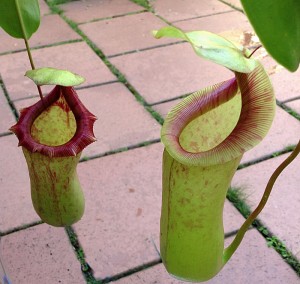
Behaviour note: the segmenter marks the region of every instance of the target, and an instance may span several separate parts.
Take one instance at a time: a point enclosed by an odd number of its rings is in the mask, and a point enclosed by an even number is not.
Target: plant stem
[[[262,210],[266,204],[275,183],[278,177],[281,173],[297,156],[300,152],[300,139],[298,144],[291,154],[282,162],[274,172],[270,178],[266,187],[264,193],[260,202],[256,209],[252,213],[246,220],[241,227],[232,243],[225,249],[223,257],[223,264],[224,266],[236,250],[240,244],[248,228],[253,222]]]
[[[17,1],[15,1],[16,6],[17,10],[18,17],[20,21],[22,32],[24,37],[22,38],[24,39],[27,52],[27,53],[29,57],[30,63],[33,70],[35,69],[35,68],[32,57],[26,33],[22,16],[21,17],[19,2]],[[43,102],[43,97],[42,92],[40,86],[37,86],[39,94],[40,97]]]
[[[28,41],[25,37],[24,39],[26,48],[30,63],[32,70],[36,69],[35,68],[35,67],[31,53]],[[42,101],[43,99],[43,95],[41,89],[41,87],[37,85],[37,90],[38,88],[39,95],[41,99]]]

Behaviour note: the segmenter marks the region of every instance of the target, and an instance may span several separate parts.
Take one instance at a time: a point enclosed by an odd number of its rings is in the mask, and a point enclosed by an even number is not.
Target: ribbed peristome
[[[39,153],[51,157],[62,157],[75,156],[83,150],[88,145],[96,140],[93,131],[93,127],[96,117],[88,111],[79,99],[73,87],[55,86],[53,90],[41,100],[29,107],[21,110],[21,114],[18,123],[11,127],[10,130],[15,133],[19,140],[19,145],[34,153]]]
[[[271,126],[275,112],[275,98],[272,85],[266,72],[261,64],[258,61],[256,68],[250,73],[241,73],[235,72],[235,78],[206,88],[191,95],[186,98],[169,112],[165,120],[161,133],[161,139],[170,155],[178,161],[186,165],[206,166],[223,163],[227,162],[239,156],[259,143],[266,135]],[[210,120],[215,120],[215,124],[209,127],[205,127]],[[215,137],[207,144],[212,134]],[[219,121],[215,119],[218,115]]]

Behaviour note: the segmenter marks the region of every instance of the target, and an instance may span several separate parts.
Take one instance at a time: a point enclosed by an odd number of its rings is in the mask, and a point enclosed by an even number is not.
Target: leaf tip
[[[160,37],[157,36],[158,32],[158,30],[152,30],[152,35],[156,38],[158,39]]]

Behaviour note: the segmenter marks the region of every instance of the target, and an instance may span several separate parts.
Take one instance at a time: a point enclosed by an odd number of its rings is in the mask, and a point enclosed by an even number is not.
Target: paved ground
[[[83,152],[84,161],[79,164],[78,171],[85,192],[86,210],[82,220],[69,229],[54,228],[40,222],[31,204],[29,178],[21,149],[17,147],[17,138],[7,130],[16,120],[20,108],[27,106],[38,100],[35,86],[22,75],[30,68],[22,41],[12,39],[0,31],[0,69],[2,88],[0,92],[0,215],[1,253],[6,269],[14,284],[60,283],[69,284],[83,283],[154,284],[178,284],[184,282],[172,278],[165,272],[157,250],[158,242],[161,193],[161,159],[163,147],[159,140],[161,124],[168,110],[178,102],[178,98],[209,85],[222,81],[232,76],[229,71],[196,57],[189,45],[175,40],[155,40],[151,35],[151,30],[158,29],[169,23],[187,30],[206,30],[219,33],[250,48],[259,44],[246,18],[240,11],[239,1],[195,0],[152,0],[152,11],[127,0],[97,0],[75,1],[57,6],[53,10],[41,0],[42,22],[39,30],[30,41],[36,66],[49,66],[71,70],[85,77],[87,82],[78,90],[80,98],[92,112],[99,117],[94,130],[98,140]],[[278,180],[270,199],[256,226],[249,231],[239,249],[219,275],[207,283],[300,283],[300,279],[292,266],[300,268],[300,216],[299,173],[300,159],[298,158]],[[292,74],[280,67],[261,49],[257,54],[270,74],[275,88],[278,106],[275,120],[268,136],[258,147],[246,153],[242,161],[243,166],[236,174],[231,186],[242,189],[247,203],[252,210],[257,203],[271,173],[287,155],[288,147],[297,143],[300,131],[300,90],[299,71]],[[245,219],[228,199],[225,204],[224,217],[227,244]],[[267,242],[278,248],[268,247]]]

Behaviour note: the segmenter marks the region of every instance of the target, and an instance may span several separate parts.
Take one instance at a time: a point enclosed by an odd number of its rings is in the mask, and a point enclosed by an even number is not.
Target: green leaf
[[[0,0],[0,25],[7,33],[13,37],[18,38],[29,39],[32,35],[38,28],[40,23],[40,13],[38,0]]]
[[[166,37],[179,38],[188,41],[192,46],[197,55],[221,65],[226,67],[234,71],[244,73],[248,73],[254,70],[256,66],[256,61],[250,57],[250,59],[246,57],[249,53],[249,51],[235,45],[226,39],[218,35],[205,31],[194,31],[186,33],[179,29],[174,27],[169,26],[163,28],[158,31],[154,31],[153,33],[156,38]]]
[[[71,86],[76,86],[82,84],[85,80],[84,78],[76,74],[66,70],[61,70],[53,68],[47,67],[43,68],[41,68],[33,70],[30,70],[25,73],[25,77],[26,76],[34,81],[36,85],[40,86],[43,85],[50,85]]]
[[[241,0],[244,10],[261,42],[272,57],[287,69],[293,72],[297,70],[300,62],[300,0]]]

